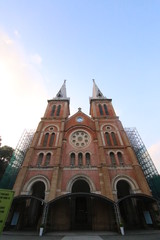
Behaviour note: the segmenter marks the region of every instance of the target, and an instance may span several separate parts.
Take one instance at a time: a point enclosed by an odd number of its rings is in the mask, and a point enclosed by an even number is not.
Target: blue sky
[[[36,128],[47,106],[47,99],[54,97],[59,90],[65,78],[67,81],[67,94],[70,99],[71,114],[75,113],[80,106],[86,114],[89,114],[89,98],[92,94],[92,79],[94,78],[100,89],[106,97],[113,99],[113,105],[124,127],[136,127],[159,171],[160,171],[160,103],[159,97],[160,81],[160,1],[150,0],[125,0],[57,0],[1,0],[0,5],[0,90],[1,116],[0,133],[3,145],[16,146],[22,133],[25,128],[30,129]]]

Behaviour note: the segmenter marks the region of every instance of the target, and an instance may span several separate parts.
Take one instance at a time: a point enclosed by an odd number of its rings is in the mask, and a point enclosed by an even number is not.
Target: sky
[[[0,117],[0,135],[2,139],[2,145],[7,145],[15,148],[22,134],[25,129],[35,129],[44,113],[47,105],[47,100],[54,98],[66,78],[67,94],[70,99],[70,110],[72,116],[81,106],[83,112],[89,115],[89,99],[92,95],[93,78],[104,96],[111,99],[116,112],[124,127],[136,127],[155,165],[160,173],[160,65],[160,0],[150,0],[36,0],[0,0]]]

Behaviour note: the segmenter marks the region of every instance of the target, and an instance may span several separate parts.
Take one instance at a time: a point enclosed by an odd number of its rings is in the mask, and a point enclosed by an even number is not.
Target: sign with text
[[[0,189],[0,234],[1,234],[5,225],[5,223],[7,219],[8,215],[12,202],[14,196],[14,192],[12,190]]]

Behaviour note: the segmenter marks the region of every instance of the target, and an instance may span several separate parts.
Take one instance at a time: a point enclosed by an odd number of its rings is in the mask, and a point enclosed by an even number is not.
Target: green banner
[[[4,189],[0,189],[0,234],[1,234],[5,225],[5,223],[7,219],[8,215],[12,202],[14,195],[14,191]]]

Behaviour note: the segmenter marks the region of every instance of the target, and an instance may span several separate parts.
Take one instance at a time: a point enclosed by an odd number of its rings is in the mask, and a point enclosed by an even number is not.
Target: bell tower
[[[31,146],[27,152],[25,159],[23,163],[23,166],[18,175],[17,180],[14,186],[15,196],[20,194],[26,181],[36,178],[36,176],[43,175],[43,177],[41,180],[45,185],[47,190],[47,183],[50,190],[46,195],[44,200],[55,199],[56,194],[58,178],[60,174],[60,168],[59,168],[61,161],[62,150],[63,142],[63,138],[65,126],[65,121],[67,120],[70,113],[69,106],[70,100],[67,96],[66,89],[66,79],[63,84],[56,96],[52,99],[48,100],[48,104],[45,112],[43,117],[42,117],[40,122],[35,133]],[[24,191],[23,189],[23,193],[26,194]]]
[[[44,115],[44,119],[63,119],[67,119],[70,113],[69,106],[70,99],[68,97],[67,99],[66,86],[66,80],[64,80],[64,82],[61,88],[57,94],[53,99],[49,100],[48,101],[48,105],[46,111]]]
[[[137,192],[142,192],[146,194],[150,195],[150,191],[148,185],[144,176],[141,168],[137,160],[134,152],[129,142],[128,138],[121,122],[116,114],[114,109],[112,105],[112,99],[109,99],[104,96],[96,84],[94,79],[93,82],[93,93],[90,99],[90,114],[95,123],[96,130],[98,142],[98,149],[100,156],[102,169],[101,167],[101,173],[100,173],[103,177],[101,181],[103,182],[103,189],[102,193],[111,199],[117,199],[117,191],[115,195],[113,188],[111,192],[111,188],[113,180],[113,178],[126,174],[127,170],[130,176],[133,174],[138,185],[139,186]],[[128,171],[129,168],[131,169]]]
[[[115,118],[116,116],[114,109],[112,105],[112,99],[109,99],[104,96],[96,84],[94,78],[93,81],[93,90],[92,97],[90,99],[90,114],[92,118],[102,119],[111,118]]]

